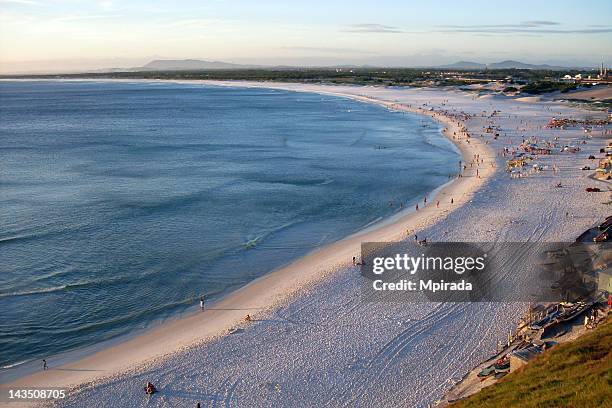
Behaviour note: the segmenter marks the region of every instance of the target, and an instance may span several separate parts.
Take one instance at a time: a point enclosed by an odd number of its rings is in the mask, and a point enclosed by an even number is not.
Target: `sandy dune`
[[[586,90],[582,90],[569,92],[565,94],[559,94],[556,99],[576,99],[588,101],[595,101],[612,100],[612,86],[599,85],[591,89]]]

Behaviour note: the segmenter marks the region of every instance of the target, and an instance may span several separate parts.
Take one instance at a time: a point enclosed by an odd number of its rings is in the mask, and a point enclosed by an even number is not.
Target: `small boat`
[[[581,302],[577,302],[574,307],[560,315],[556,320],[559,322],[565,322],[571,320],[577,316],[582,313],[587,309],[592,306],[593,302],[587,303]]]
[[[610,232],[611,228],[610,227],[608,228],[599,234],[594,238],[593,239],[594,242],[607,242],[610,238]]]
[[[538,321],[532,323],[529,327],[533,330],[540,330],[547,326],[549,324],[553,322],[561,315],[560,311],[556,310],[551,312],[545,316],[545,317]]]
[[[495,369],[494,365],[491,365],[480,371],[477,375],[479,377],[487,377],[495,373]]]
[[[497,360],[497,361],[493,366],[497,374],[498,371],[499,372],[509,370],[510,366],[510,362],[509,359],[504,358]]]

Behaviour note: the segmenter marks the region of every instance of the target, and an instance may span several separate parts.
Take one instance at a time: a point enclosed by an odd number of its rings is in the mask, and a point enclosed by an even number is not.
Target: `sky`
[[[200,59],[263,65],[317,65],[362,64],[394,66],[433,66],[464,60],[482,62],[493,62],[510,59],[533,63],[548,63],[577,66],[596,65],[603,61],[612,66],[612,0],[592,0],[587,3],[572,1],[458,1],[358,1],[317,1],[228,0],[172,1],[111,0],[93,1],[69,0],[0,0],[0,72],[59,70],[69,71],[83,69],[139,66],[153,59]]]

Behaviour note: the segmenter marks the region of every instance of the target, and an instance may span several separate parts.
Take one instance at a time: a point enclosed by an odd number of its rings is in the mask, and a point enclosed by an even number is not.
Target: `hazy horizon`
[[[241,64],[309,66],[351,65],[402,66],[410,67],[443,65],[463,60],[488,63],[511,59],[527,63],[567,66],[597,66],[602,61],[609,66],[612,58],[612,2],[592,1],[587,9],[577,9],[574,2],[558,1],[498,3],[475,1],[463,6],[451,1],[428,4],[410,1],[400,5],[384,0],[375,3],[337,1],[332,4],[316,1],[300,4],[276,1],[251,2],[214,0],[205,2],[186,1],[177,6],[171,2],[48,0],[0,0],[0,73],[68,72],[141,66],[154,59],[198,59]]]

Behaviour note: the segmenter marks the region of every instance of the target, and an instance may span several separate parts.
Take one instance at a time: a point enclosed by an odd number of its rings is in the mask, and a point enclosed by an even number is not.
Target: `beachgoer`
[[[196,408],[201,408],[201,406],[199,402],[196,404]]]
[[[48,368],[46,359],[44,359],[42,360],[43,364],[43,371],[47,370]]]
[[[151,395],[157,392],[157,390],[155,386],[150,382],[147,382],[145,389],[146,394]]]
[[[204,295],[201,295],[200,298],[200,307],[202,311],[204,308]]]
[[[440,201],[438,200],[436,204],[436,208],[439,208]]]
[[[354,266],[356,266],[357,262],[356,263],[356,258],[354,255],[352,259],[353,265]]]
[[[245,317],[245,321],[251,321],[251,317],[250,314],[247,314]]]
[[[418,203],[417,202],[415,209],[416,207],[416,211],[420,210],[419,209]]]
[[[454,200],[455,199],[451,198],[451,202],[449,203],[454,204]]]

